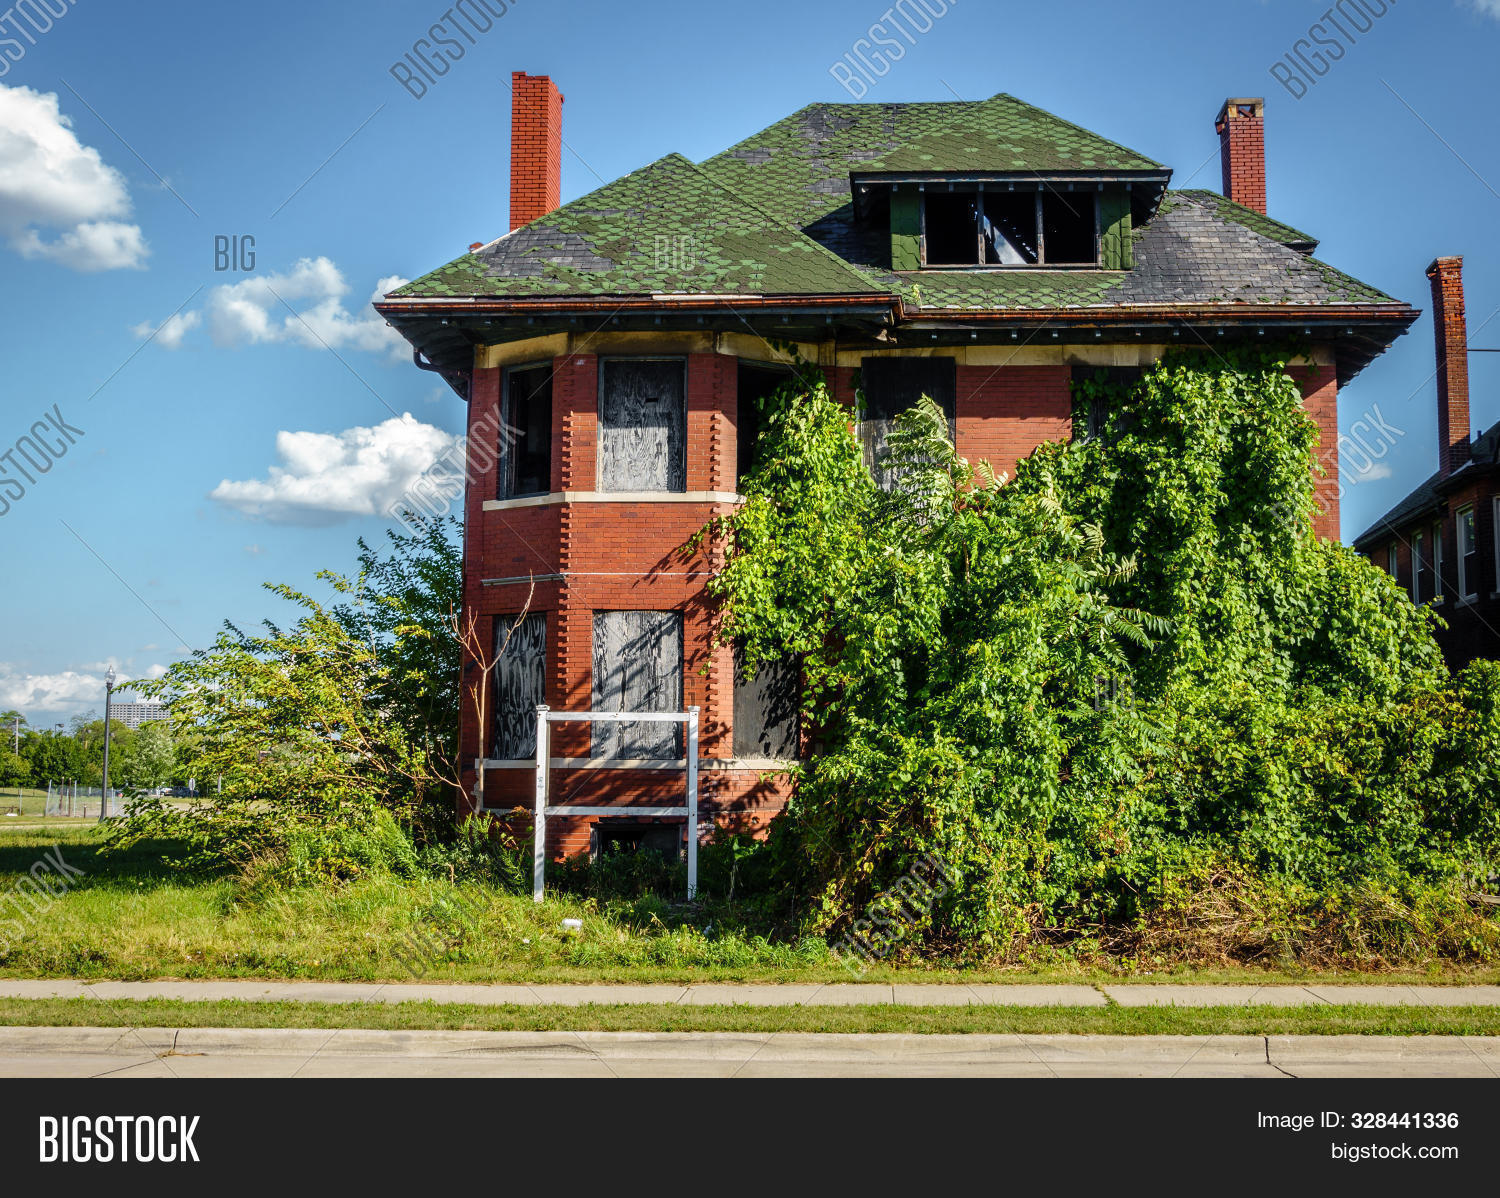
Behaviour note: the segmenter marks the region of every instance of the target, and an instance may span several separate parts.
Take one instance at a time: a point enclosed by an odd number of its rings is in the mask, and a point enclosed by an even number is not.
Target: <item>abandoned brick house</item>
[[[1436,634],[1450,668],[1458,669],[1478,657],[1500,659],[1500,483],[1500,425],[1471,436],[1468,347],[1461,257],[1442,257],[1427,269],[1432,289],[1438,389],[1438,469],[1356,539],[1354,547],[1396,578],[1418,604],[1430,604],[1448,626]]]
[[[562,97],[549,77],[513,75],[511,231],[393,292],[375,306],[411,343],[418,366],[438,372],[468,404],[470,469],[466,502],[465,603],[501,639],[526,612],[495,668],[487,711],[464,715],[465,804],[498,812],[532,804],[536,704],[572,711],[701,711],[701,807],[705,822],[761,828],[787,801],[786,765],[800,749],[786,670],[743,682],[728,647],[713,647],[705,587],[714,562],[680,549],[712,517],[732,512],[755,449],[756,401],[786,378],[786,342],[821,367],[840,399],[866,398],[861,435],[873,460],[890,416],[928,393],[947,410],[961,452],[1007,471],[1042,442],[1071,437],[1076,425],[1071,383],[1080,371],[1141,369],[1171,347],[1298,334],[1310,351],[1292,369],[1321,434],[1320,457],[1337,453],[1337,392],[1415,320],[1415,310],[1313,258],[1314,239],[1267,216],[1262,100],[1230,99],[1217,115],[1225,193],[1169,190],[1169,168],[1005,93],[981,102],[812,104],[699,164],[673,153],[559,208]],[[683,740],[671,724],[556,724],[549,768],[552,802],[650,805],[682,795]],[[548,821],[547,847],[554,856],[647,834],[646,823],[569,817]],[[1339,536],[1336,467],[1321,480],[1320,533]]]

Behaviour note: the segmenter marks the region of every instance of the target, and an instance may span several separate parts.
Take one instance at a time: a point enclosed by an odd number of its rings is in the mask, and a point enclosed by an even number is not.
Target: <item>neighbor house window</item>
[[[550,364],[513,368],[505,373],[497,498],[503,499],[549,493],[550,479],[553,368]]]
[[[1398,547],[1394,542],[1388,546],[1387,557],[1387,570],[1390,576],[1394,579],[1399,580],[1399,554]]]
[[[1441,599],[1446,595],[1442,574],[1444,563],[1444,556],[1443,551],[1444,545],[1442,524],[1438,524],[1433,527],[1431,534],[1431,554],[1432,560],[1433,598]]]
[[[923,266],[960,267],[1097,266],[1099,259],[1099,229],[1097,195],[1094,191],[1069,191],[1053,187],[981,190],[977,188],[946,190],[930,184],[923,194],[922,218]]]
[[[1430,598],[1432,594],[1428,577],[1428,568],[1426,556],[1426,538],[1424,532],[1418,531],[1413,534],[1411,545],[1412,551],[1412,598],[1414,603],[1420,604],[1423,600],[1424,595]]]
[[[1492,524],[1492,529],[1494,544],[1494,554],[1492,558],[1492,582],[1495,589],[1493,593],[1500,594],[1500,495],[1493,499]]]
[[[598,487],[603,492],[681,492],[686,490],[686,409],[685,360],[677,359],[604,359],[601,369],[598,446]]]
[[[1479,587],[1479,572],[1478,545],[1475,522],[1475,509],[1469,506],[1457,514],[1458,579],[1460,596],[1466,600],[1477,599]]]
[[[934,400],[947,417],[950,437],[956,437],[956,359],[949,357],[865,357],[861,364],[861,388],[865,406],[858,429],[867,464],[881,489],[891,490],[896,477],[886,462],[887,441],[897,415],[910,409],[925,395]]]
[[[677,611],[602,611],[594,614],[592,710],[611,712],[680,712],[683,704],[683,618]],[[679,758],[683,756],[682,724],[663,722],[601,722],[593,725],[591,756],[616,759]]]
[[[546,616],[540,612],[522,615],[499,615],[494,619],[493,718],[490,757],[500,760],[517,760],[536,757],[536,707],[545,702],[545,670]]]

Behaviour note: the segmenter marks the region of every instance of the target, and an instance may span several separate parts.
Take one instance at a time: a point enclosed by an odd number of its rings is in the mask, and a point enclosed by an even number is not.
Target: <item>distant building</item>
[[[1435,636],[1451,669],[1458,670],[1476,658],[1500,659],[1500,425],[1481,435],[1471,435],[1467,331],[1461,257],[1439,257],[1427,271],[1432,286],[1438,389],[1439,469],[1358,537],[1353,546],[1395,577],[1415,603],[1431,605],[1448,625]]]
[[[140,702],[125,702],[111,701],[110,706],[111,721],[117,721],[132,729],[138,728],[145,721],[168,719],[169,714],[167,708],[160,703]]]

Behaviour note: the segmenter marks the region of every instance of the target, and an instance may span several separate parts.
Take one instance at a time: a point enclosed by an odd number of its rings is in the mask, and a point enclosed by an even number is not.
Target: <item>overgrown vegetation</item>
[[[390,532],[386,557],[360,540],[359,571],[353,578],[327,571],[319,575],[337,597],[330,605],[282,583],[266,587],[301,612],[289,627],[268,620],[254,633],[227,623],[212,647],[173,665],[161,679],[133,684],[140,693],[169,702],[174,731],[190,750],[188,766],[208,792],[188,806],[162,799],[137,798],[115,830],[115,844],[122,849],[147,841],[170,844],[175,863],[199,872],[236,871],[253,887],[344,881],[372,874],[412,875],[419,867],[418,847],[451,831],[461,693],[459,667],[461,647],[473,630],[460,624],[461,562],[456,520],[440,521],[416,521],[416,532]]]
[[[780,396],[743,509],[717,529],[730,539],[729,563],[713,586],[724,602],[721,636],[744,643],[748,667],[794,653],[804,668],[803,712],[821,742],[771,840],[776,892],[813,900],[808,927],[893,951],[986,960],[1020,959],[1048,945],[1125,958],[1384,963],[1434,957],[1489,960],[1500,946],[1496,920],[1470,903],[1500,867],[1500,665],[1481,662],[1450,678],[1430,634],[1434,615],[1413,605],[1383,571],[1313,534],[1312,425],[1282,353],[1173,353],[1130,390],[1095,381],[1079,399],[1105,402],[1103,435],[1039,448],[1007,486],[955,452],[943,414],[929,400],[900,418],[888,448],[896,489],[876,490],[842,408],[821,384]],[[939,860],[949,884],[911,902],[916,865]]]

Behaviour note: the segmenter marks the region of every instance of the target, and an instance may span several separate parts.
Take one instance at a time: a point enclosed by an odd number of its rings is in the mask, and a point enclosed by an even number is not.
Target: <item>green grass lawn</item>
[[[967,970],[879,967],[857,977],[837,962],[820,939],[779,944],[723,926],[722,914],[650,900],[604,906],[563,894],[541,903],[486,887],[431,879],[371,878],[343,886],[307,888],[248,898],[229,879],[191,880],[175,876],[160,864],[160,847],[101,857],[101,829],[49,821],[45,826],[0,826],[0,977],[69,977],[135,980],[249,977],[287,979],[455,982],[752,982],[929,981],[1002,982],[1119,980],[1122,976],[1058,960],[1044,968]],[[1371,974],[1325,974],[1261,970],[1137,971],[1124,976],[1141,981],[1244,982],[1336,980],[1343,982],[1497,982],[1500,968]],[[26,921],[17,916],[26,906],[11,899],[16,885],[54,844],[84,876]],[[441,916],[443,905],[457,903],[471,912],[464,921]],[[560,927],[564,917],[582,920],[581,933],[569,934]],[[423,951],[418,934],[433,947]]]
[[[885,1033],[929,1034],[972,1033],[1130,1035],[1238,1035],[1315,1034],[1495,1036],[1500,1033],[1500,1009],[1481,1007],[1424,1008],[1375,1006],[1156,1008],[958,1007],[903,1008],[878,1006],[764,1008],[744,1006],[612,1005],[487,1006],[423,1003],[188,1002],[169,1000],[122,1001],[87,999],[0,1000],[0,1025],[62,1027],[366,1028],[383,1030],[740,1032]]]

